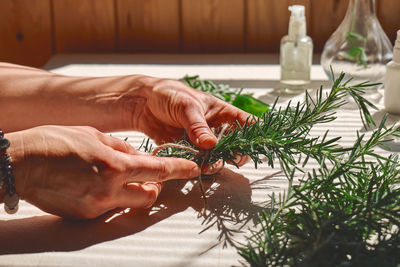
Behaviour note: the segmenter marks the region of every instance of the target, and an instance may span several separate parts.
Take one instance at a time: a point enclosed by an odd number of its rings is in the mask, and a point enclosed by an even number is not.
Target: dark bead
[[[8,195],[12,196],[12,195],[16,193],[16,190],[14,186],[12,185],[13,186],[9,186],[6,191]]]
[[[4,181],[5,184],[9,185],[13,185],[15,181],[14,177],[12,176],[9,176],[5,177],[3,181]]]
[[[3,199],[4,205],[4,207],[7,213],[11,214],[15,213],[18,209],[19,197],[17,194],[10,195],[6,194]]]
[[[4,133],[0,128],[0,138],[3,138],[4,137]]]
[[[1,140],[0,138],[0,150],[6,151],[5,150],[10,146],[10,142],[6,139],[2,138]]]
[[[12,176],[13,172],[13,170],[11,166],[9,165],[8,165],[5,170],[6,172],[6,176]]]

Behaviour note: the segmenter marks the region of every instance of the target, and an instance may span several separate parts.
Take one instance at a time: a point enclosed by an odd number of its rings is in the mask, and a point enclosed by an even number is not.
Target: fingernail
[[[148,190],[152,190],[156,191],[157,195],[161,192],[161,189],[162,187],[160,183],[147,182],[143,184],[142,183],[142,187],[143,187]]]
[[[198,137],[199,142],[197,143],[201,144],[202,147],[204,147],[204,149],[208,149],[214,147],[216,143],[216,137],[211,135],[207,133],[203,133],[205,134],[200,135],[199,139]]]
[[[143,207],[146,209],[150,208],[155,202],[157,199],[160,193],[161,189],[161,187],[156,183],[147,182],[147,183],[142,184],[142,188],[148,191],[155,191],[155,193],[154,198],[150,199],[149,202]]]

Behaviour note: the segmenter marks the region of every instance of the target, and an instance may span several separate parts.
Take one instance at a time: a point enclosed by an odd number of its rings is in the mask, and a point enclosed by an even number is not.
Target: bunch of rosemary
[[[260,214],[258,230],[253,230],[248,239],[248,244],[239,249],[239,254],[252,266],[400,266],[400,237],[399,233],[400,221],[400,177],[398,156],[393,155],[388,158],[383,158],[374,152],[374,147],[382,143],[386,137],[391,135],[400,136],[400,128],[394,128],[384,129],[384,121],[367,141],[364,135],[359,135],[353,147],[346,155],[336,159],[330,168],[323,160],[319,169],[308,172],[305,179],[301,180],[298,185],[293,185],[294,169],[286,173],[289,180],[289,187],[287,193],[278,197],[272,195],[269,207]]]
[[[214,148],[206,153],[172,146],[159,151],[156,155],[163,156],[182,157],[195,160],[200,163],[213,163],[220,159],[225,162],[232,161],[236,154],[249,155],[257,166],[265,156],[270,166],[274,167],[274,160],[278,160],[289,181],[289,186],[286,194],[270,197],[270,206],[260,214],[257,230],[252,230],[247,243],[237,250],[250,266],[395,266],[400,263],[400,238],[399,234],[400,220],[400,165],[397,156],[383,157],[374,152],[375,147],[384,143],[385,138],[391,135],[400,137],[400,128],[384,128],[385,118],[369,139],[359,134],[352,148],[342,148],[337,143],[340,137],[328,138],[328,131],[321,137],[312,137],[309,132],[315,124],[331,122],[336,119],[335,111],[346,104],[347,97],[351,97],[358,106],[364,125],[374,124],[368,109],[376,107],[363,97],[364,88],[377,85],[364,83],[356,85],[349,85],[350,80],[344,81],[344,73],[335,80],[330,91],[326,95],[321,87],[314,97],[306,93],[304,102],[293,105],[289,103],[285,108],[278,107],[277,102],[259,118],[254,118],[243,125],[237,125],[222,133],[222,137]],[[197,89],[208,92],[231,103],[238,92],[225,87],[217,86],[211,82],[201,81],[196,77],[185,78],[189,85]],[[310,158],[316,160],[321,167],[304,173],[300,166],[305,166]],[[294,177],[297,172],[303,172],[304,178],[294,185]],[[188,140],[180,140],[178,144],[195,149]]]
[[[330,91],[325,95],[322,87],[317,91],[315,97],[306,93],[304,102],[293,106],[291,102],[284,108],[277,106],[277,100],[269,110],[262,114],[261,118],[251,118],[243,125],[236,125],[223,134],[217,145],[210,151],[206,152],[206,158],[202,158],[200,162],[213,163],[219,160],[226,162],[232,162],[237,154],[242,155],[249,155],[254,162],[256,167],[263,162],[263,157],[267,157],[269,166],[274,167],[274,159],[278,159],[282,168],[288,170],[293,166],[297,166],[296,156],[302,156],[304,166],[310,157],[320,162],[326,158],[333,161],[347,150],[335,144],[341,137],[327,139],[328,132],[322,137],[313,137],[308,134],[315,124],[331,122],[336,119],[335,111],[347,103],[346,97],[350,96],[360,109],[362,118],[365,126],[374,122],[367,107],[377,108],[363,97],[363,88],[377,85],[364,83],[348,86],[350,80],[344,81],[345,74],[343,72],[336,80]],[[176,147],[170,147],[164,150],[159,151],[157,155],[167,157],[181,157],[198,160],[202,154]],[[210,82],[202,81],[202,84],[195,76],[196,82],[194,88],[213,94],[223,95],[230,95],[230,100],[235,93],[224,87],[216,87]],[[178,143],[188,147],[195,148],[186,140],[182,140]],[[192,80],[188,85],[194,85]]]

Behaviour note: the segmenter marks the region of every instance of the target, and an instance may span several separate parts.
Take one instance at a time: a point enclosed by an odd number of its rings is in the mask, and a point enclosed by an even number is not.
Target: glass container
[[[288,33],[289,34],[282,38],[280,48],[280,59],[281,73],[280,86],[287,92],[294,92],[307,89],[310,82],[310,78],[313,50],[313,44],[311,38],[306,35],[306,26],[305,7],[301,5],[294,5],[289,7],[291,14],[289,25]]]
[[[343,71],[348,78],[353,77],[352,85],[354,84],[368,81],[372,83],[383,83],[386,69],[385,66],[392,58],[392,44],[383,30],[376,16],[375,5],[375,0],[350,0],[346,14],[342,22],[326,43],[321,58],[321,64],[326,74],[332,79],[332,74],[331,67],[336,78]],[[376,90],[380,86],[376,86],[371,90]]]

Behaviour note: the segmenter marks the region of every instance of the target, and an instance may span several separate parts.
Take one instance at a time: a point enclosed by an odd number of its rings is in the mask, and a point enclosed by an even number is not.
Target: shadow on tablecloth
[[[165,184],[162,193],[152,209],[144,210],[114,210],[96,219],[83,221],[71,221],[50,215],[4,221],[0,221],[0,255],[11,254],[36,253],[54,251],[76,251],[96,244],[134,234],[142,231],[179,212],[191,207],[200,213],[204,203],[198,186],[194,186],[191,190],[185,193],[182,189],[188,181],[171,181]],[[212,227],[218,227],[220,234],[216,243],[224,242],[224,245],[236,245],[231,235],[239,230],[248,222],[256,219],[263,205],[252,203],[251,199],[252,189],[248,179],[243,176],[228,169],[224,169],[221,173],[216,176],[214,181],[205,181],[204,184],[207,189],[208,201],[207,217],[198,218],[203,221],[205,231]]]

